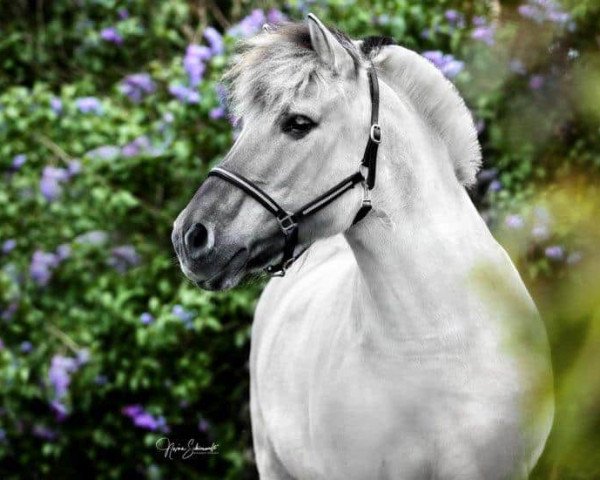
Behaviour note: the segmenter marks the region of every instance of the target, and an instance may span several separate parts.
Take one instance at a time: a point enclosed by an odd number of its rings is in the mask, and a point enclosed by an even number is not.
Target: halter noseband
[[[237,187],[256,200],[266,209],[275,216],[285,239],[282,259],[278,264],[268,266],[264,271],[273,276],[284,276],[287,269],[299,257],[293,254],[297,245],[299,224],[302,219],[321,210],[358,184],[363,184],[364,189],[362,203],[353,221],[353,225],[363,219],[371,209],[370,191],[375,186],[376,164],[378,147],[381,142],[381,129],[378,122],[379,112],[379,89],[377,76],[372,64],[368,69],[371,103],[371,123],[368,141],[358,171],[347,177],[327,191],[294,212],[289,212],[284,209],[265,192],[248,179],[239,174],[232,172],[221,167],[217,167],[211,170],[207,175],[218,177]],[[364,168],[367,172],[366,177],[363,173]]]

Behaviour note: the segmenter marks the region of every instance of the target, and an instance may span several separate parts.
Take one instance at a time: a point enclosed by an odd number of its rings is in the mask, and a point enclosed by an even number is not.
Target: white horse
[[[246,43],[228,76],[234,106],[244,122],[240,135],[221,166],[246,177],[250,186],[259,186],[288,211],[293,211],[357,170],[369,134],[371,105],[367,69],[371,64],[379,76],[382,140],[378,153],[376,186],[372,191],[373,210],[360,222],[351,224],[366,191],[359,184],[317,212],[299,220],[297,254],[311,247],[282,277],[270,280],[259,302],[253,326],[250,364],[252,429],[258,469],[262,479],[497,479],[526,478],[543,450],[553,420],[552,376],[545,330],[527,290],[507,254],[493,238],[464,189],[474,181],[481,157],[471,115],[451,83],[429,62],[413,52],[380,38],[356,42],[327,28],[312,14],[306,24],[291,24],[266,30]],[[236,285],[245,275],[282,259],[285,238],[271,212],[238,184],[213,176],[206,180],[175,223],[173,239],[184,273],[205,289],[224,289]]]

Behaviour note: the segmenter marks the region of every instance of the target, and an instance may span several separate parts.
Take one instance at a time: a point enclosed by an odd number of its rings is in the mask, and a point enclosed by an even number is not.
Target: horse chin
[[[224,274],[226,275],[220,275],[216,278],[212,278],[207,280],[202,280],[194,282],[199,288],[210,291],[222,291],[227,290],[233,288],[239,284],[245,275],[243,272],[239,272],[232,275]]]
[[[246,268],[248,261],[248,250],[244,248],[237,252],[228,260],[224,264],[215,274],[207,278],[201,278],[188,268],[183,267],[184,274],[197,286],[202,289],[212,291],[220,291],[230,289],[238,285],[246,274]]]

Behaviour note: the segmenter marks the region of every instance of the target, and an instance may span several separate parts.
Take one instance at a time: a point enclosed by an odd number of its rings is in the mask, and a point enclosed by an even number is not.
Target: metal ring
[[[373,124],[372,126],[371,124],[370,135],[370,139],[374,142],[378,144],[381,143],[382,138],[381,135],[381,128],[379,124]]]
[[[286,234],[290,231],[297,227],[297,224],[292,217],[292,214],[289,214],[284,217],[277,217],[277,220],[282,231]]]

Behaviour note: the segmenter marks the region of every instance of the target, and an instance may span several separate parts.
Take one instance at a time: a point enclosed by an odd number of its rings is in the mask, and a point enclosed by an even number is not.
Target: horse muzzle
[[[237,285],[245,274],[249,256],[248,247],[232,244],[216,245],[214,230],[210,225],[199,222],[196,222],[189,226],[183,227],[176,224],[171,235],[173,245],[184,274],[199,287],[208,290],[223,290]]]

